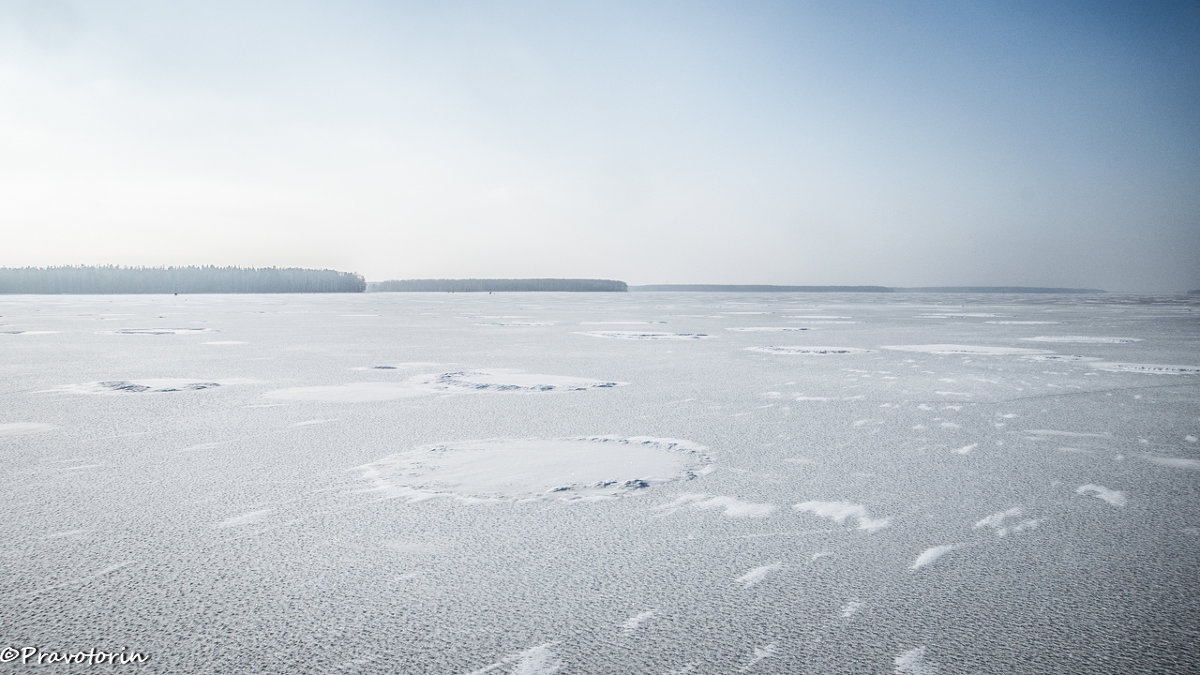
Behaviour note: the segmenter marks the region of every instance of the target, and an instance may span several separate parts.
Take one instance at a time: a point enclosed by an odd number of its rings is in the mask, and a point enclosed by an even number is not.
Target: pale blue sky
[[[1088,286],[1120,291],[1176,291],[1200,287],[1200,3],[1016,2],[256,2],[0,0],[0,265],[94,264],[219,264],[333,267],[373,278],[602,276],[637,283],[715,283]]]

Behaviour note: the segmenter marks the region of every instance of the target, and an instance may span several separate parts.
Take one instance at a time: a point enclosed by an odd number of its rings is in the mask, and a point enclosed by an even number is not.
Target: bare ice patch
[[[838,355],[868,353],[872,350],[846,347],[812,346],[756,346],[745,348],[749,351],[772,354],[793,355]]]
[[[1087,484],[1079,487],[1075,490],[1076,494],[1093,496],[1117,507],[1124,507],[1127,502],[1127,498],[1124,492],[1110,489],[1101,485],[1091,484]]]
[[[642,437],[593,436],[552,439],[487,439],[421,446],[356,468],[360,476],[385,495],[417,501],[442,496],[474,501],[553,499],[564,501],[619,497],[656,484],[692,478],[706,470],[708,463],[704,447],[684,440]]]
[[[763,518],[770,515],[777,509],[774,504],[746,502],[729,496],[716,496],[700,493],[688,493],[682,495],[673,502],[659,506],[658,509],[674,511],[687,506],[700,509],[721,509],[726,517],[733,517]]]
[[[21,423],[0,423],[0,437],[32,434],[45,432],[55,429],[55,425],[40,423]]]
[[[1200,366],[1148,364],[1113,362],[1098,361],[1089,363],[1091,367],[1099,370],[1111,372],[1124,372],[1169,375],[1193,375],[1200,374]]]
[[[872,532],[882,529],[890,525],[890,518],[875,519],[870,517],[865,506],[855,503],[840,501],[829,502],[821,501],[807,501],[793,506],[798,511],[811,513],[818,516],[832,520],[839,524],[844,524],[849,519],[853,519],[857,524],[857,529]]]
[[[1011,347],[1003,347],[972,345],[942,344],[927,344],[925,345],[903,345],[883,346],[884,349],[913,352],[927,353],[939,355],[990,356],[1043,354],[1050,353],[1045,350]]]
[[[645,331],[584,331],[576,334],[605,338],[629,340],[696,340],[709,338],[712,336],[702,333],[680,333]]]

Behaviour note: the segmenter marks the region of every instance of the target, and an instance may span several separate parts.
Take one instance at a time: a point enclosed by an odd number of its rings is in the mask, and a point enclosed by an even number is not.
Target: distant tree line
[[[535,291],[546,292],[557,291],[580,292],[626,292],[628,288],[626,282],[613,280],[537,278],[538,279],[426,279],[392,280],[368,283],[366,288],[367,292],[514,292]]]
[[[629,291],[717,292],[784,292],[807,293],[825,292],[910,293],[1014,293],[1081,294],[1106,293],[1098,289],[1012,286],[969,286],[923,287],[847,286],[804,286],[758,285],[698,284],[663,284],[630,286]]]
[[[161,293],[300,293],[363,292],[367,285],[361,275],[337,271],[296,268],[253,268],[206,266],[158,267],[126,267],[110,266],[75,266],[0,268],[0,294],[138,294]]]
[[[872,292],[879,293],[892,292],[892,288],[881,286],[796,286],[774,285],[740,285],[718,284],[660,284],[658,285],[643,285],[630,287],[630,291],[724,292],[805,292]]]

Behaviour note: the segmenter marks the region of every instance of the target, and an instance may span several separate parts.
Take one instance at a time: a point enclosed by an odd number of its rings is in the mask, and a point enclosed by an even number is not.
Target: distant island
[[[716,284],[661,284],[657,285],[641,285],[628,287],[630,291],[665,291],[698,292],[795,292],[803,293],[820,292],[857,292],[880,293],[893,292],[891,288],[880,286],[793,286],[771,285],[738,285]]]
[[[360,275],[338,271],[297,268],[253,268],[206,266],[160,267],[82,266],[57,266],[50,267],[0,268],[0,294],[158,294],[181,293],[356,293],[365,291],[366,282]]]
[[[1036,287],[1014,286],[968,286],[920,287],[850,286],[796,286],[772,285],[683,284],[663,284],[630,286],[629,291],[726,292],[783,292],[806,293],[839,292],[890,293],[1002,293],[1093,294],[1107,292],[1097,289]]]
[[[366,292],[555,292],[559,291],[576,292],[624,292],[629,289],[624,281],[593,279],[574,279],[538,278],[536,279],[423,279],[393,280],[367,283]]]

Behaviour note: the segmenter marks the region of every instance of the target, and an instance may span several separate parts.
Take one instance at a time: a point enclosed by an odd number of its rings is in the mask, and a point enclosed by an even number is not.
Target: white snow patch
[[[1104,344],[1127,344],[1143,341],[1139,338],[1095,336],[1084,336],[1076,335],[1074,336],[1041,336],[1022,338],[1021,339],[1027,341],[1054,343]]]
[[[910,569],[918,569],[934,563],[943,556],[951,551],[962,546],[958,544],[947,544],[931,547],[923,551],[917,558],[910,567]]]
[[[254,524],[260,522],[268,517],[273,511],[273,509],[263,509],[242,514],[228,518],[216,524],[216,528],[228,528],[239,527]]]
[[[842,501],[807,501],[793,506],[796,511],[809,512],[815,515],[832,520],[839,524],[844,524],[847,519],[853,518],[857,524],[857,529],[873,532],[890,526],[890,518],[875,519],[870,517],[864,505]]]
[[[726,327],[725,330],[737,332],[798,332],[811,330],[809,328],[792,326],[752,326],[748,327]]]
[[[858,612],[866,604],[856,600],[851,600],[843,605],[840,611],[841,618],[848,619]]]
[[[206,379],[194,378],[140,378],[132,380],[118,380],[64,385],[51,391],[84,394],[99,394],[122,395],[133,393],[159,393],[204,390],[224,386],[248,384],[257,382],[257,380],[242,378]]]
[[[220,341],[208,341],[201,343],[207,345],[233,345],[248,344],[244,341],[232,340],[222,340]]]
[[[627,619],[623,625],[623,632],[630,633],[637,629],[645,622],[657,614],[655,610],[647,610]]]
[[[782,564],[777,562],[775,563],[758,567],[752,569],[736,579],[738,583],[742,584],[744,588],[749,588],[762,582],[768,575],[777,570],[781,569]]]
[[[748,664],[740,669],[740,672],[747,672],[753,668],[756,664],[765,659],[774,656],[776,652],[776,644],[772,643],[761,647],[756,647],[753,651],[753,656]]]
[[[937,665],[926,660],[926,647],[922,646],[904,652],[894,658],[895,674],[902,675],[937,675],[939,670]]]
[[[1022,515],[1023,511],[1020,507],[1014,507],[1007,510],[992,514],[975,523],[974,528],[978,529],[986,527],[992,530],[998,537],[1004,537],[1010,534],[1018,533],[1038,527],[1041,523],[1042,519],[1028,519],[1014,525],[1004,525],[1005,521],[1011,518],[1016,518]]]
[[[924,345],[903,345],[883,346],[884,349],[945,355],[999,356],[1004,355],[1016,355],[1043,354],[1050,353],[1045,350],[1041,350],[1025,348],[948,344],[928,344]]]
[[[384,401],[425,396],[431,394],[428,390],[417,388],[405,383],[375,382],[357,382],[348,384],[298,387],[272,390],[264,393],[264,397],[275,399],[336,402],[348,403]]]
[[[1098,361],[1089,363],[1091,367],[1103,371],[1171,375],[1193,375],[1200,374],[1200,366],[1180,365],[1146,364]]]
[[[685,440],[642,437],[593,436],[551,439],[483,439],[422,446],[356,468],[361,477],[371,483],[371,489],[392,497],[402,497],[414,501],[442,496],[453,497],[468,501],[493,500],[550,499],[566,501],[624,496],[638,489],[675,480],[685,480],[705,472],[709,460],[701,453],[705,448]]]
[[[722,509],[725,516],[730,517],[763,518],[771,515],[776,509],[776,505],[768,504],[747,502],[729,496],[716,496],[700,493],[689,493],[682,495],[671,503],[659,506],[658,509],[676,510],[685,506],[702,509]]]
[[[1141,455],[1144,459],[1158,465],[1176,468],[1196,470],[1200,470],[1200,460],[1189,458],[1182,458],[1154,455]]]
[[[1079,487],[1075,490],[1076,494],[1093,496],[1117,507],[1124,507],[1127,502],[1127,498],[1124,492],[1110,489],[1101,485],[1091,484],[1087,484]]]
[[[840,355],[868,353],[872,350],[847,347],[815,346],[754,346],[746,348],[746,351],[750,351],[762,353],[788,355]]]
[[[521,652],[509,655],[497,662],[478,670],[473,671],[468,675],[485,675],[489,673],[493,673],[510,666],[508,673],[512,675],[551,675],[559,670],[562,664],[550,648],[556,644],[552,642],[537,646]]]
[[[1106,432],[1104,433],[1080,432],[1067,431],[1043,429],[1028,429],[1023,432],[1037,436],[1056,436],[1082,438],[1110,438],[1111,434]]]
[[[658,332],[620,331],[584,331],[576,334],[605,338],[629,340],[697,340],[712,337],[703,333],[680,333]]]
[[[56,425],[39,423],[15,422],[17,423],[4,423],[0,424],[0,437],[32,434],[45,432],[55,429]]]
[[[965,455],[969,454],[978,447],[978,443],[974,443],[955,449],[954,452],[961,455]]]

